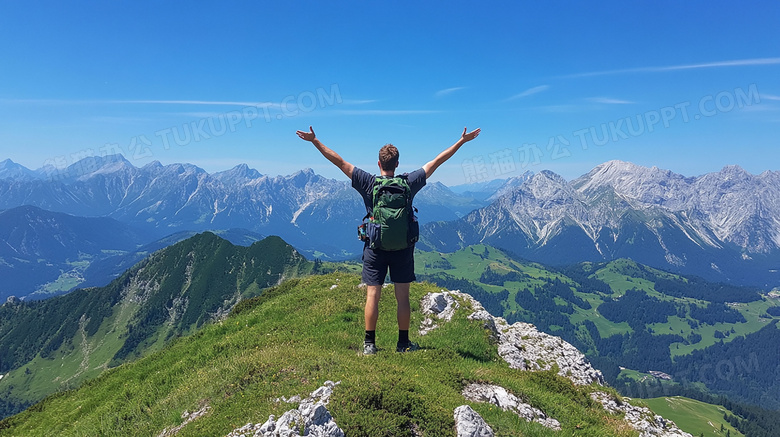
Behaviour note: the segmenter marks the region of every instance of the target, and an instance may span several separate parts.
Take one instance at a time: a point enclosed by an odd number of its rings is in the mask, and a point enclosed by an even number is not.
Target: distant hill
[[[83,275],[84,281],[78,285],[82,288],[104,286],[146,257],[156,251],[196,235],[197,231],[181,231],[141,247],[133,251],[93,261],[84,270]],[[237,246],[248,246],[265,238],[264,236],[247,230],[236,229],[228,230],[215,230],[211,232]]]
[[[113,219],[102,217],[85,218],[43,210],[37,207],[25,205],[0,212],[0,303],[10,296],[40,298],[48,297],[68,291],[82,282],[85,268],[92,262],[107,258],[116,254],[134,250],[147,240],[141,231]]]
[[[105,287],[76,290],[66,295],[36,302],[9,301],[0,307],[0,374],[5,374],[0,383],[0,409],[6,416],[59,389],[75,387],[81,382],[101,374],[104,370],[159,350],[176,338],[191,333],[208,322],[222,320],[241,299],[259,295],[266,288],[277,284],[286,279],[312,272],[315,266],[278,237],[269,237],[248,247],[235,246],[211,233],[203,233],[182,241],[152,254]]]

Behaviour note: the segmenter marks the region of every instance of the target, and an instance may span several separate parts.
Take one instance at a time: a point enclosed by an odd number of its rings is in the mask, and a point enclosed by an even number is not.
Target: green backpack
[[[360,238],[368,242],[370,248],[391,251],[406,249],[414,244],[419,238],[419,225],[415,215],[416,209],[412,205],[412,195],[406,176],[387,177],[377,176],[373,188],[373,210],[363,219],[369,219],[368,223],[364,223],[365,237]]]

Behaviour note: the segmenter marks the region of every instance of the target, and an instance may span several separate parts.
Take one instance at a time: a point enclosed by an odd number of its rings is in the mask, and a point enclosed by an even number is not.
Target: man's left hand
[[[312,126],[310,126],[310,131],[308,132],[303,131],[299,130],[295,132],[301,139],[312,142],[316,137],[316,136],[313,130]]]

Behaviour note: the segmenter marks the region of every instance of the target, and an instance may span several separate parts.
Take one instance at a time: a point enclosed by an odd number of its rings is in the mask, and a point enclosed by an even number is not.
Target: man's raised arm
[[[310,125],[310,131],[308,132],[297,130],[296,134],[302,139],[310,142],[319,150],[322,155],[335,165],[351,180],[354,168],[352,164],[346,161],[334,151],[326,146],[317,139],[312,127]]]
[[[455,152],[465,143],[472,140],[478,136],[482,129],[477,128],[476,130],[467,133],[467,129],[465,127],[461,138],[454,144],[442,152],[435,158],[427,163],[422,167],[426,174],[426,179],[431,177],[431,176],[438,167],[454,155]]]

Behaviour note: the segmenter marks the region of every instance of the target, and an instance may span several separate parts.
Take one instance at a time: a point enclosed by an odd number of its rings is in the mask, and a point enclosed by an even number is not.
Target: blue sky
[[[374,171],[377,149],[389,141],[401,149],[401,171],[413,171],[457,140],[464,127],[481,127],[483,133],[438,170],[434,178],[451,186],[548,169],[572,180],[604,161],[620,159],[696,177],[736,163],[752,173],[780,169],[780,7],[773,2],[746,4],[727,2],[602,2],[592,5],[569,2],[14,2],[0,2],[0,160],[7,158],[33,169],[49,164],[63,167],[83,156],[122,152],[136,167],[157,160],[165,164],[188,161],[214,173],[245,162],[265,175],[286,175],[308,166],[326,177],[344,178],[311,146],[293,133],[312,124],[320,139],[354,164]]]

